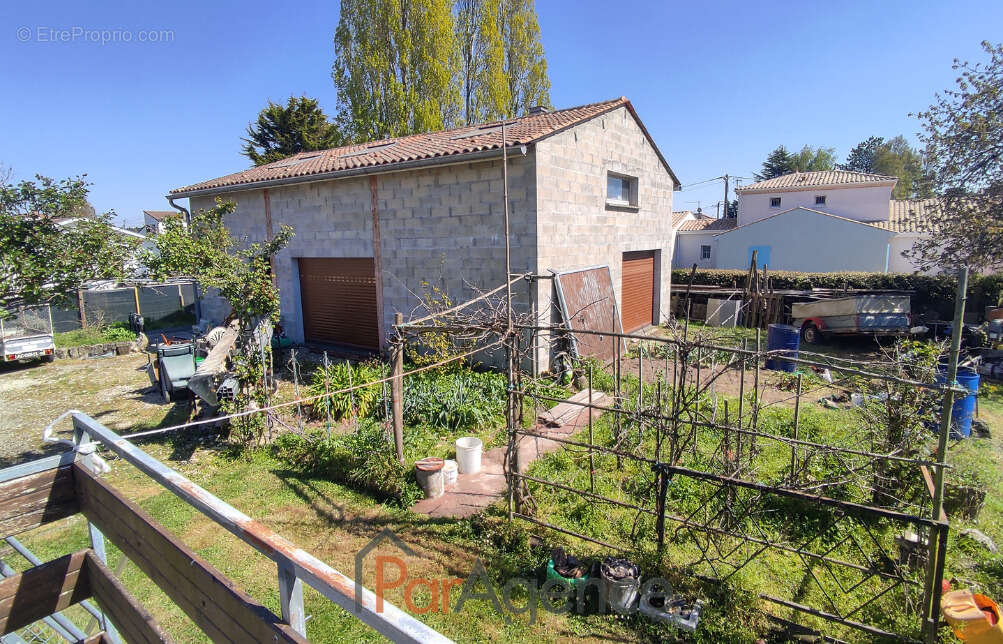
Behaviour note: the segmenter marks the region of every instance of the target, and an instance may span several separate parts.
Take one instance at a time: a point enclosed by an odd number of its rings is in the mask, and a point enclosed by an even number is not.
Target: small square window
[[[770,200],[770,207],[780,207],[781,205],[781,198],[779,197],[772,197]]]
[[[701,259],[707,260],[711,258],[711,245],[701,245]]]
[[[816,195],[815,198],[815,205],[825,205],[826,203],[826,196],[824,195]]]
[[[607,203],[616,206],[629,206],[633,207],[637,205],[637,178],[609,173],[607,176]]]

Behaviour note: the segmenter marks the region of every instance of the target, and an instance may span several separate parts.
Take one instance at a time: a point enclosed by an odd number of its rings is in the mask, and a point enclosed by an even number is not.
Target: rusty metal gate
[[[622,330],[608,265],[599,266],[555,274],[555,286],[564,322],[571,330],[583,330],[602,331],[612,329],[618,332]],[[574,355],[595,357],[605,360],[612,360],[615,355],[615,344],[622,341],[615,338],[612,342],[596,335],[571,333]]]

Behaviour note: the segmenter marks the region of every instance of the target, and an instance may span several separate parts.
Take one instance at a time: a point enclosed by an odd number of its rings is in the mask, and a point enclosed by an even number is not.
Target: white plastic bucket
[[[443,471],[444,483],[446,486],[453,485],[457,482],[458,472],[458,465],[456,461],[448,458],[444,463]]]
[[[459,472],[463,474],[474,474],[479,472],[481,468],[481,463],[482,449],[483,445],[481,440],[475,437],[462,437],[456,440],[456,449]]]

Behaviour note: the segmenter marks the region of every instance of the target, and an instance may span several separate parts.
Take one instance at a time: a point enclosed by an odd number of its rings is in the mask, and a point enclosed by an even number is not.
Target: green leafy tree
[[[904,137],[900,135],[884,143],[877,149],[874,160],[873,172],[879,174],[898,177],[898,181],[892,193],[893,198],[898,199],[923,198],[933,195],[926,177],[924,158],[922,154],[910,146]]]
[[[342,0],[340,7],[340,17],[334,38],[335,59],[332,75],[338,94],[337,123],[352,141],[366,141],[443,129],[458,121],[460,110],[460,91],[454,83],[458,62],[450,0]]]
[[[271,258],[287,244],[294,231],[287,225],[282,225],[278,233],[267,243],[252,243],[232,237],[225,225],[225,217],[235,212],[236,206],[233,202],[217,200],[215,206],[194,215],[188,226],[178,217],[165,220],[165,231],[153,238],[157,250],[147,253],[146,263],[154,278],[189,277],[197,281],[204,288],[214,288],[231,306],[235,316],[248,328],[261,318],[271,318],[277,321],[279,313],[279,295],[271,274]]]
[[[549,93],[550,83],[533,0],[456,0],[456,38],[460,53],[460,69],[465,119],[468,124],[510,117],[526,113],[531,106],[551,107]]]
[[[794,172],[805,172],[831,170],[836,167],[835,158],[835,150],[831,148],[804,146],[799,152],[791,153],[781,144],[770,153],[763,163],[761,172],[753,174],[757,181],[766,180]]]
[[[924,122],[921,139],[924,144],[932,191],[940,197],[940,206],[932,216],[930,227],[935,232],[914,244],[911,255],[922,268],[953,268],[966,265],[973,271],[980,272],[1003,265],[1003,125],[1003,45],[983,42],[982,46],[990,58],[986,63],[954,62],[954,69],[960,70],[956,88],[936,95],[934,105],[917,115]]]
[[[856,145],[850,152],[845,163],[840,166],[840,169],[850,171],[866,173],[875,173],[875,161],[878,151],[884,144],[884,139],[881,137],[872,136],[864,141]]]
[[[791,164],[794,171],[801,172],[808,172],[832,170],[836,167],[836,156],[834,148],[825,148],[820,146],[815,148],[806,144],[798,153],[791,155]]]
[[[266,319],[277,321],[279,317],[279,292],[272,278],[271,262],[275,254],[287,245],[294,231],[284,224],[272,239],[264,243],[248,243],[246,239],[235,239],[226,227],[224,218],[236,211],[235,203],[217,200],[215,206],[194,215],[187,227],[177,217],[165,221],[165,231],[155,237],[156,251],[148,253],[147,262],[154,277],[189,277],[198,281],[203,288],[214,289],[227,300],[240,324],[241,332],[230,362],[241,388],[233,399],[224,403],[223,410],[228,413],[259,409],[267,404],[268,396],[261,353],[270,353],[270,347],[257,347],[251,331],[259,321]],[[231,419],[231,434],[246,442],[262,439],[266,425],[263,415],[252,414]]]
[[[111,225],[112,213],[85,218],[66,226],[59,225],[58,220],[78,216],[87,209],[88,184],[82,176],[58,180],[36,175],[35,181],[24,180],[12,185],[6,178],[0,179],[0,317],[7,310],[21,306],[45,303],[58,303],[88,280],[119,278],[125,274],[127,262],[134,256],[136,238],[115,234]]]
[[[341,145],[343,138],[337,126],[329,120],[320,107],[316,99],[301,96],[289,98],[285,106],[271,102],[260,112],[255,122],[247,126],[247,138],[242,138],[244,144],[241,152],[257,165],[274,162],[301,152],[329,149]]]
[[[896,199],[925,198],[931,196],[929,184],[925,179],[925,161],[922,153],[910,146],[905,138],[900,135],[886,141],[883,137],[870,137],[853,148],[847,158],[846,162],[838,167],[845,170],[894,176],[899,179],[891,195]]]

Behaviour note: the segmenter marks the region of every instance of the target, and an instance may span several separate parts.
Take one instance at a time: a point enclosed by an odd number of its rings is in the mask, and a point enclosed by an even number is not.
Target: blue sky
[[[567,107],[624,95],[629,97],[684,185],[728,173],[748,177],[777,144],[798,148],[804,144],[833,146],[842,159],[853,145],[870,135],[915,137],[920,125],[907,115],[929,105],[935,92],[953,85],[952,58],[982,59],[979,41],[999,38],[1003,4],[997,1],[765,2],[632,2],[536,0],[556,107]],[[338,2],[179,2],[166,3],[7,2],[0,9],[0,55],[4,93],[0,106],[0,162],[20,178],[39,173],[59,178],[86,172],[94,184],[90,199],[99,211],[113,210],[130,225],[140,222],[142,209],[166,209],[164,195],[170,188],[236,171],[248,165],[239,152],[243,129],[269,99],[281,102],[291,94],[316,96],[331,115],[337,98],[330,77]],[[674,209],[696,209],[698,199],[709,210],[721,197],[721,185],[712,182],[676,194]],[[140,30],[172,31],[167,42],[140,42]],[[102,29],[118,42],[99,43]]]

